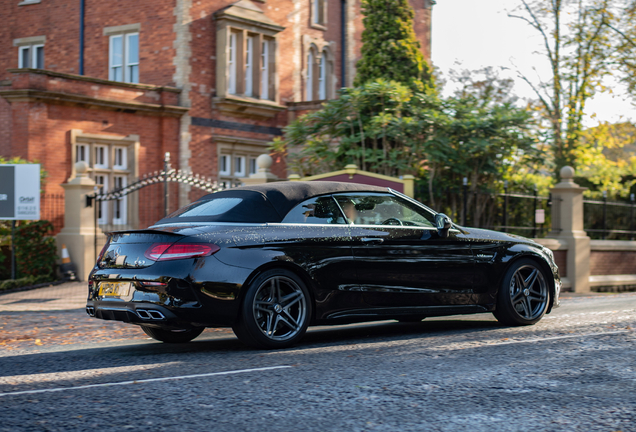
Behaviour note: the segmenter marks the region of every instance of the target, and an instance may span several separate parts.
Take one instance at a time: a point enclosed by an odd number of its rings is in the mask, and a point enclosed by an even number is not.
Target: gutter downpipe
[[[85,0],[80,0],[80,17],[79,40],[79,75],[84,75],[84,40],[85,18]]]
[[[346,0],[341,0],[341,88],[346,87]]]

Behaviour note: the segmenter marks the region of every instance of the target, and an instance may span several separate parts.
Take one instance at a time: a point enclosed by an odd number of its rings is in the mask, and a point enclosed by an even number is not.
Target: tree
[[[343,90],[339,99],[324,104],[322,109],[299,118],[286,128],[284,138],[276,139],[272,146],[273,151],[287,156],[288,168],[302,176],[317,174],[343,168],[347,164],[353,163],[364,169],[390,175],[413,174],[422,179],[424,187],[418,195],[435,208],[456,215],[461,202],[462,177],[469,177],[471,194],[469,205],[475,209],[473,223],[481,223],[494,217],[490,205],[504,175],[527,165],[537,156],[536,141],[531,129],[531,115],[528,110],[514,106],[509,102],[500,102],[502,92],[497,81],[465,83],[456,96],[441,99],[434,95],[415,92],[403,84],[378,80],[356,88]]]
[[[636,63],[634,60],[636,57],[636,28],[634,25],[636,18],[636,1],[632,0],[613,0],[616,4],[614,13],[611,19],[606,19],[605,23],[611,30],[616,39],[612,57],[616,60],[617,69],[623,74],[618,78],[627,86],[627,91],[632,97],[636,97]]]
[[[502,187],[502,180],[519,171],[535,164],[539,156],[539,152],[531,126],[531,113],[526,109],[517,107],[509,103],[496,103],[479,98],[461,91],[464,95],[446,98],[442,103],[445,120],[439,124],[431,143],[427,148],[425,166],[420,174],[426,182],[426,193],[421,197],[432,206],[453,215],[458,215],[461,205],[463,177],[467,179],[469,191],[467,207],[471,209],[471,224],[477,226],[490,226],[494,224],[495,212],[494,200],[496,194]]]
[[[434,96],[415,92],[404,84],[379,79],[355,88],[342,90],[339,98],[325,103],[322,109],[300,117],[285,128],[285,136],[274,141],[272,148],[275,152],[286,156],[289,169],[303,176],[316,174],[342,168],[346,165],[352,163],[366,170],[387,175],[415,174],[436,129],[435,124],[443,117],[438,99]]]
[[[612,33],[608,24],[614,20],[614,15],[611,10],[611,0],[522,0],[520,13],[509,15],[523,20],[535,29],[542,37],[545,54],[550,66],[550,79],[536,83],[526,74],[520,73],[522,79],[530,85],[539,99],[544,118],[548,125],[548,137],[553,153],[555,174],[565,165],[570,165],[576,168],[578,164],[577,157],[587,101],[597,92],[603,90],[603,78],[611,71],[612,59],[611,53]]]
[[[364,29],[362,36],[361,58],[358,62],[354,85],[359,86],[377,79],[383,79],[388,82],[393,81],[409,85],[413,90],[429,92],[434,89],[431,70],[420,50],[420,44],[413,29],[413,23],[414,12],[407,0],[362,0],[362,13],[366,16],[363,20]]]
[[[602,192],[607,192],[609,198],[627,197],[636,185],[636,158],[634,154],[636,150],[636,127],[631,123],[626,122],[614,124],[604,123],[584,131],[581,136],[581,145],[578,150],[578,156],[582,166],[577,172],[579,182],[590,189],[588,195],[597,198],[602,197]]]

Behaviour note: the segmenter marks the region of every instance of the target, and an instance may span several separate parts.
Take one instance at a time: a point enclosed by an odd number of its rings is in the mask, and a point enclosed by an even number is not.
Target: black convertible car
[[[282,182],[252,187],[240,187],[204,196],[146,229],[111,233],[89,278],[88,315],[98,318],[138,324],[152,338],[166,342],[187,342],[198,336],[205,327],[231,327],[241,342],[261,348],[285,348],[301,340],[308,326],[379,320],[418,321],[431,316],[492,312],[505,325],[529,325],[537,322],[559,303],[560,279],[551,251],[529,239],[482,229],[465,228],[407,196],[387,188],[337,182]]]

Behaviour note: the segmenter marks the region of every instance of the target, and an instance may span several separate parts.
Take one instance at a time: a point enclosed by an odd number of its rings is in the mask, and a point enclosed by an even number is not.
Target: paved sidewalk
[[[84,309],[88,293],[87,282],[68,282],[58,285],[25,291],[16,292],[5,294],[0,293],[0,312],[41,311],[55,311],[77,309]]]

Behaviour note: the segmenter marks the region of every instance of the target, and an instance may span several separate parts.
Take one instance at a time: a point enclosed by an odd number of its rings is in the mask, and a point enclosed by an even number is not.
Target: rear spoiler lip
[[[128,230],[124,230],[112,231],[107,233],[108,236],[119,234],[140,234],[142,233],[155,234],[159,233],[173,235],[183,237],[187,235],[178,233],[168,230],[160,229],[153,229],[145,228],[147,229]]]

